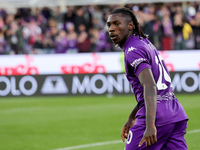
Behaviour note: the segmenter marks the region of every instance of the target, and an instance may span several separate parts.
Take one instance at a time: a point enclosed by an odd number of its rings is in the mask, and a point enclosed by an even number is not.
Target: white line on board
[[[73,146],[64,148],[54,149],[55,150],[72,150],[84,148],[92,147],[106,145],[119,143],[123,142],[121,140],[117,140],[115,141],[111,141],[96,143],[88,144]],[[200,129],[197,129],[193,130],[187,131],[187,134],[198,133],[200,132]]]

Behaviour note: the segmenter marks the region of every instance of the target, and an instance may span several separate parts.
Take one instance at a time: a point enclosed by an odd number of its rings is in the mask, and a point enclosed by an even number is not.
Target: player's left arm
[[[157,131],[155,125],[156,112],[157,102],[157,89],[156,85],[151,69],[147,68],[145,69],[144,69],[140,72],[138,77],[140,82],[143,87],[144,91],[144,98],[146,110],[146,129],[142,139],[139,144],[139,148],[144,142],[146,142],[146,146],[149,146],[157,142]]]
[[[124,126],[123,127],[121,133],[122,141],[125,142],[125,138],[128,138],[128,134],[131,127],[135,124],[136,114],[138,110],[139,110],[138,105],[136,105],[130,114],[128,119]]]

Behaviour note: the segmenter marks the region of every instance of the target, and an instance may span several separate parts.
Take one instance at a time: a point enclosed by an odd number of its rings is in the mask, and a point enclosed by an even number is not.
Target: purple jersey
[[[146,68],[150,68],[153,74],[155,81],[157,85],[157,104],[156,121],[156,125],[159,126],[188,119],[188,118],[182,106],[177,99],[174,94],[171,84],[171,79],[168,71],[164,62],[162,58],[153,44],[149,40],[145,38],[139,40],[139,36],[130,36],[125,43],[123,48],[125,56],[125,69],[127,78],[131,85],[137,101],[139,109],[136,115],[136,125],[146,124],[146,115],[145,104],[143,94],[143,88],[139,81],[138,76],[141,71]]]

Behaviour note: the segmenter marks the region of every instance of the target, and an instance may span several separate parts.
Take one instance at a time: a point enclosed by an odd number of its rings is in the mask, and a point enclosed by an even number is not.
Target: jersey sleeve
[[[128,53],[127,56],[126,60],[129,66],[129,68],[130,66],[136,76],[138,76],[140,72],[144,69],[149,68],[151,69],[151,66],[149,60],[149,56],[146,52],[145,50],[137,48],[137,49]]]

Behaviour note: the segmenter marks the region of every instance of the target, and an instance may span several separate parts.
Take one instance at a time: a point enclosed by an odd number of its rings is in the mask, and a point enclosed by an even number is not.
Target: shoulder
[[[132,57],[145,56],[146,55],[148,51],[148,47],[146,46],[145,45],[142,41],[138,41],[135,45],[134,43],[129,45],[125,51],[124,50],[125,55],[127,58]]]
[[[135,36],[137,37],[130,37],[125,44],[125,45],[123,49],[126,53],[126,51],[129,52],[133,50],[132,46],[133,47],[136,49],[141,50],[149,49],[150,46],[149,45],[151,42],[146,38],[141,38],[140,40],[139,36]]]
[[[125,57],[125,61],[129,64],[134,67],[135,66],[136,66],[142,62],[147,62],[149,63],[151,55],[150,52],[151,54],[151,45],[143,40],[139,40],[138,42],[134,44],[133,42],[133,44],[131,43],[124,52]]]

